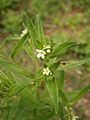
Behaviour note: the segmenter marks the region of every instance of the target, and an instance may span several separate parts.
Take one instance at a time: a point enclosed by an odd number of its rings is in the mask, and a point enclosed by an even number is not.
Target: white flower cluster
[[[66,114],[64,118],[66,119],[64,120],[68,120],[68,119],[72,120],[76,120],[80,117],[76,116],[75,115],[71,107],[69,107],[65,106],[65,109],[67,113]]]
[[[46,76],[51,75],[52,75],[52,73],[48,67],[47,68],[43,68],[43,75],[48,75]]]
[[[44,59],[46,54],[51,52],[51,48],[50,45],[45,46],[44,44],[43,48],[44,47],[42,50],[38,49],[36,49],[37,54],[37,58],[39,58]]]
[[[80,117],[74,115],[72,116],[72,120],[76,120]]]
[[[44,59],[45,58],[46,52],[42,50],[36,49],[37,54],[37,58],[40,58]]]
[[[29,31],[26,29],[22,31],[21,36],[22,37]]]
[[[51,46],[50,45],[44,46],[46,45],[42,46],[45,47],[43,49],[47,52],[45,53],[50,53],[51,51]]]

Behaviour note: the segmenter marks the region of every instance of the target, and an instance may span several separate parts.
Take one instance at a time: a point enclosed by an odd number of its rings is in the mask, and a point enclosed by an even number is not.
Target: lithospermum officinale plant
[[[72,68],[77,67],[90,61],[90,59],[86,58],[81,60],[74,61],[74,60],[67,61],[67,62],[62,60],[62,55],[70,49],[70,48],[79,45],[75,42],[69,42],[61,43],[58,45],[53,42],[53,40],[50,40],[45,37],[42,25],[40,20],[38,16],[36,16],[36,19],[32,21],[28,15],[26,15],[25,20],[24,27],[25,25],[25,30],[23,30],[18,42],[16,44],[14,48],[11,52],[10,56],[7,58],[3,52],[3,48],[9,40],[9,39],[4,40],[0,45],[0,119],[3,120],[57,120],[76,120],[77,118],[73,110],[73,107],[77,101],[81,99],[90,89],[90,85],[87,86],[81,89],[77,90],[77,92],[72,91],[72,94],[67,93],[64,88],[65,83],[64,80],[65,71],[66,71]],[[38,66],[36,70],[31,72],[30,72],[22,66],[17,64],[17,62],[15,58],[19,52],[23,49]]]

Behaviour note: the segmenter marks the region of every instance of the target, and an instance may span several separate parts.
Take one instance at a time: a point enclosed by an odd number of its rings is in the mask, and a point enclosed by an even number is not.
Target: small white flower
[[[45,48],[45,45],[43,45],[43,48]]]
[[[43,50],[44,50],[48,53],[52,52],[51,51],[51,46],[49,45],[45,46],[44,44],[43,48],[44,46]]]
[[[22,31],[21,36],[22,37],[29,31],[26,29]]]
[[[49,53],[52,51],[49,49],[47,49],[46,52]]]
[[[76,116],[73,116],[72,120],[76,120]]]
[[[77,117],[73,116],[72,120],[76,120],[76,118]]]
[[[77,115],[76,117],[73,113],[72,120],[75,120],[79,118]]]
[[[51,52],[51,48],[50,45],[45,46],[44,44],[43,47],[45,47],[41,50],[39,49],[36,49],[37,54],[37,58],[39,58],[44,59],[46,54],[46,53],[50,53]]]
[[[37,54],[37,58],[40,58],[44,59],[45,58],[46,52],[42,50],[36,49]]]
[[[47,76],[51,74],[51,72],[49,68],[47,67],[48,68],[43,68],[43,75],[47,75]]]
[[[77,119],[80,117],[76,116],[75,115],[76,119]]]

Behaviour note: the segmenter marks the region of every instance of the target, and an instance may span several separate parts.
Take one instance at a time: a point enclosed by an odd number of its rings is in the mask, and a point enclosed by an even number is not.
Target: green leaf
[[[36,40],[35,36],[36,32],[35,31],[35,27],[32,21],[27,13],[25,13],[25,24],[28,28],[29,30],[30,36],[35,45],[36,45]]]
[[[12,62],[7,61],[2,59],[0,59],[0,67],[8,70],[14,73],[16,73],[29,77],[30,76],[30,72],[29,74],[25,69],[20,67],[16,64]]]
[[[26,92],[24,91],[27,89],[24,89],[21,93],[20,91],[20,96],[16,96],[11,98],[9,98],[9,102],[7,99],[7,108],[6,106],[3,110],[2,108],[3,113],[2,116],[0,116],[2,120],[14,120],[12,119],[19,120],[27,120],[29,117],[31,119],[35,111],[32,109],[37,109],[36,106],[37,108],[37,104],[38,103],[34,102],[33,98],[31,98],[29,94]],[[6,100],[5,101],[6,103]],[[35,119],[35,116],[34,117]]]
[[[0,71],[0,78],[2,81],[3,82],[8,86],[12,83],[14,82],[14,81],[10,73],[8,73],[10,72],[6,73],[2,71]]]
[[[77,45],[77,43],[73,42],[67,42],[62,44],[61,44],[53,50],[53,51],[50,57],[52,57],[50,58],[56,57],[67,51],[68,49]]]
[[[24,22],[25,20],[25,24],[30,30],[30,28],[34,29],[34,25],[31,19],[30,18],[29,14],[27,13],[23,14],[25,15],[25,19]]]
[[[28,33],[24,35],[19,41],[15,47],[11,55],[12,58],[14,58],[20,51],[24,45],[27,41],[29,37]]]
[[[0,51],[2,48],[3,47],[7,44],[8,40],[8,38],[5,39],[1,41],[3,42],[0,42]]]
[[[61,65],[57,68],[60,70],[65,70],[70,69],[76,67],[77,67],[90,61],[90,58],[86,58],[82,60],[72,61],[70,61],[66,62],[65,66],[64,64],[59,64]]]
[[[61,119],[62,120],[64,120],[64,107],[62,103],[60,101],[59,104],[59,108],[58,113],[60,114],[58,114]]]
[[[57,85],[59,90],[62,90],[64,87],[64,71],[63,70],[61,71],[59,70],[55,72],[55,77]]]
[[[79,91],[75,96],[75,97],[71,99],[73,100],[70,100],[70,104],[72,105],[79,101],[87,92],[90,92],[90,85],[88,85],[88,86],[80,90]]]
[[[55,81],[48,80],[46,83],[49,94],[50,97],[53,104],[55,108],[55,111],[57,114],[58,110],[59,98],[58,94],[58,90],[57,85]]]
[[[33,84],[33,82],[23,82],[21,83],[17,83],[12,85],[9,89],[9,90],[8,96],[10,97],[15,95],[25,88],[28,87],[28,86]]]
[[[29,15],[25,14],[25,18],[26,18],[26,20],[25,23],[29,30],[30,36],[32,41],[33,41],[35,47],[41,49],[43,47],[43,44],[40,38],[38,36],[40,36],[40,34],[43,34],[41,33],[41,28],[38,28],[38,30],[37,30],[37,26],[35,24],[33,24],[32,20],[30,18]],[[36,21],[35,22],[36,22]],[[39,23],[38,23],[39,24]],[[39,25],[38,26],[39,26]]]
[[[40,19],[38,15],[36,15],[36,21],[35,19],[36,25],[36,31],[39,42],[40,40],[43,45],[45,44],[45,40],[43,27]]]
[[[52,71],[54,72],[58,67],[60,63],[60,60],[53,63],[50,61],[48,65],[51,70]],[[51,63],[52,63],[52,64]],[[51,65],[50,65],[51,64]]]
[[[63,105],[65,106],[65,105],[69,103],[67,102],[69,102],[67,97],[64,91],[60,90],[59,91],[59,95],[61,99]]]
[[[32,45],[30,41],[30,44],[25,46],[25,50],[32,60],[36,61],[37,60],[35,54],[34,55],[35,51],[33,46]]]
[[[0,42],[0,50],[4,47],[6,47],[4,46],[11,42],[15,40],[15,41],[19,39],[21,37],[19,36],[14,35],[16,36],[9,35],[11,36],[6,37],[5,39]]]

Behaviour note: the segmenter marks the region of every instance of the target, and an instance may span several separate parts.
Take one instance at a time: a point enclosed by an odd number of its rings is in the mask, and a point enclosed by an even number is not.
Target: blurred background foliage
[[[23,28],[24,12],[28,12],[32,18],[37,14],[39,14],[43,22],[43,23],[45,30],[46,35],[55,41],[56,43],[63,42],[70,40],[76,41],[81,43],[83,43],[77,47],[79,48],[73,49],[72,48],[70,55],[68,54],[69,57],[81,57],[90,56],[90,0],[0,0],[0,38],[1,42],[7,36],[12,34],[12,35],[16,34],[20,35],[21,31]],[[71,71],[67,74],[69,76],[67,81],[68,81],[67,87],[69,91],[70,90],[73,89],[71,88],[76,86],[80,87],[84,85],[83,84],[90,84],[90,66],[87,65],[80,69],[79,70]],[[76,107],[76,109],[81,116],[81,120],[90,120],[90,103],[89,98],[90,100],[90,95],[87,95]],[[28,60],[26,60],[25,66],[29,66],[27,64]],[[8,47],[9,47],[10,50],[10,44]],[[72,78],[72,82],[70,81]],[[82,106],[84,107],[79,107]]]
[[[0,31],[5,32],[19,32],[21,29],[21,22],[23,21],[23,17],[24,11],[25,11],[29,12],[31,16],[38,14],[39,14],[44,21],[47,20],[47,22],[49,22],[55,25],[60,25],[58,26],[63,27],[68,26],[73,29],[79,25],[87,25],[89,23],[90,11],[89,6],[90,8],[90,1],[88,0],[54,0],[44,0],[46,1],[40,0],[21,0],[0,0]]]

